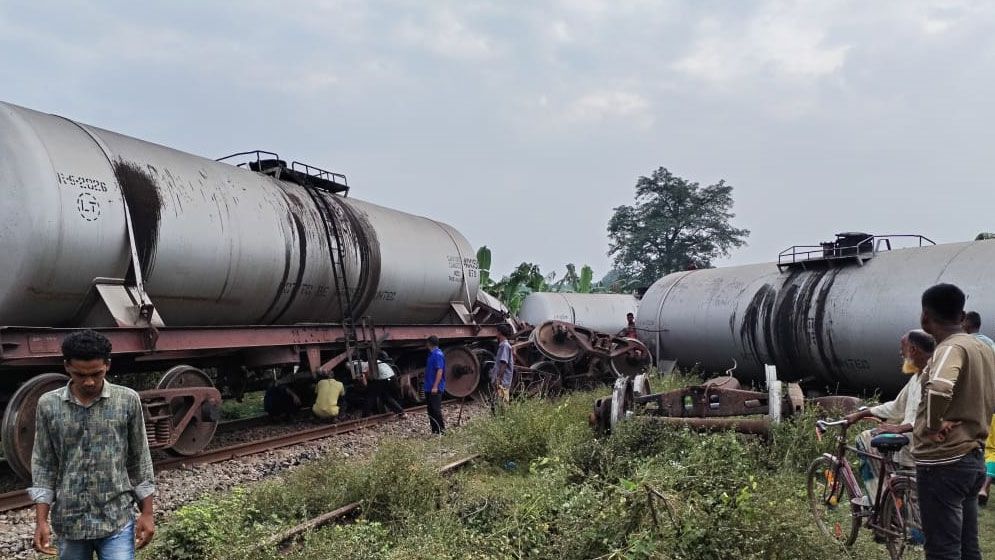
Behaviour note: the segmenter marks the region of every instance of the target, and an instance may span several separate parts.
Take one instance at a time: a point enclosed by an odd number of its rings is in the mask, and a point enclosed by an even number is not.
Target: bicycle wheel
[[[854,515],[853,506],[851,501],[853,497],[840,473],[841,468],[826,457],[818,457],[809,467],[807,477],[807,491],[811,509],[816,525],[824,535],[848,548],[855,542],[860,525],[860,518]]]
[[[911,480],[904,478],[895,478],[882,498],[882,505],[879,515],[879,526],[891,559],[900,560],[913,550],[921,550],[921,545],[923,541],[917,499],[917,494]]]

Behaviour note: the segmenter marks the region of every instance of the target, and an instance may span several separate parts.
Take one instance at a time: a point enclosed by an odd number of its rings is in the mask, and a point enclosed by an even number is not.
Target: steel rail
[[[248,442],[207,450],[195,456],[170,458],[156,463],[155,468],[160,471],[187,467],[192,465],[216,463],[266,452],[303,443],[347,433],[383,424],[398,416],[392,412],[368,417],[350,420]],[[32,502],[25,489],[0,494],[0,513],[32,506]],[[405,413],[419,412],[426,409],[425,404],[405,409]]]

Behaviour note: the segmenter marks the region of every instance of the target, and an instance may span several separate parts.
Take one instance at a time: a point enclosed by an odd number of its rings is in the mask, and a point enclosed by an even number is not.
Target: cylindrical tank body
[[[372,315],[377,323],[435,323],[447,316],[453,301],[474,302],[478,288],[478,273],[471,246],[459,232],[439,222],[321,191],[54,116],[0,102],[0,192],[5,197],[0,214],[0,324],[32,326],[72,326],[95,278],[127,278],[131,263],[124,202],[130,210],[140,267],[148,294],[167,325],[242,325],[340,321],[343,315],[335,287],[347,284],[355,315]],[[329,215],[340,231],[346,281],[335,282],[332,261],[338,258]]]
[[[632,295],[620,294],[593,294],[546,292],[537,292],[528,295],[523,301],[519,314],[520,319],[535,326],[550,320],[561,320],[604,333],[615,334],[627,327],[626,316],[629,312],[635,314],[639,305],[639,300]]]
[[[906,331],[919,327],[921,292],[938,282],[957,284],[968,296],[967,308],[981,313],[984,331],[990,332],[995,319],[995,296],[990,283],[995,274],[995,241],[977,241],[879,252],[860,266],[856,260],[839,262],[834,266],[797,267],[780,272],[773,263],[673,273],[656,282],[642,298],[636,322],[642,339],[657,358],[674,359],[687,367],[697,363],[707,372],[725,371],[737,360],[736,376],[762,380],[764,364],[776,364],[781,380],[802,380],[827,389],[866,392],[878,390],[893,396],[908,380],[900,371],[900,339]]]

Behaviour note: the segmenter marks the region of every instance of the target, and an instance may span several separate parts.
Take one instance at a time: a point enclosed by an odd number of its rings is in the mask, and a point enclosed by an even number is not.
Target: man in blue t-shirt
[[[443,393],[445,389],[445,356],[439,348],[439,338],[432,334],[426,342],[429,353],[425,373],[424,391],[426,396],[428,416],[432,433],[443,434],[445,427],[441,407]]]

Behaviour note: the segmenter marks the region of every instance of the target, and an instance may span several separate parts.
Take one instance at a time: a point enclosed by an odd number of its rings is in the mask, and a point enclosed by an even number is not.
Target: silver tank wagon
[[[0,102],[0,248],[0,324],[32,326],[97,326],[87,314],[87,297],[97,278],[127,279],[136,276],[132,261],[138,261],[144,288],[165,325],[259,325],[341,321],[344,307],[351,307],[353,316],[373,315],[379,323],[433,324],[450,315],[453,302],[461,302],[470,310],[476,303],[479,277],[472,247],[458,231],[443,223],[317,189],[311,189],[253,170],[207,159],[66,119]],[[137,258],[131,258],[125,203],[130,210]],[[335,262],[342,262],[337,280]]]
[[[635,314],[640,302],[634,295],[620,294],[592,294],[545,292],[537,292],[528,295],[523,301],[519,314],[520,319],[532,325],[539,325],[547,321],[564,321],[597,331],[613,334],[617,333],[627,327],[626,318],[627,313]]]
[[[637,318],[640,337],[658,359],[673,359],[686,366],[697,364],[708,372],[724,371],[737,361],[736,377],[762,381],[765,364],[775,364],[782,380],[804,382],[823,389],[862,392],[881,390],[885,395],[896,393],[908,379],[900,373],[899,339],[907,330],[919,327],[921,292],[938,282],[956,283],[968,295],[967,308],[979,311],[989,334],[995,324],[995,240],[936,245],[921,236],[871,236],[864,234],[841,234],[836,241],[813,247],[794,247],[782,253],[777,263],[678,272],[659,279],[642,298]],[[910,241],[914,247],[896,248],[900,241]]]

